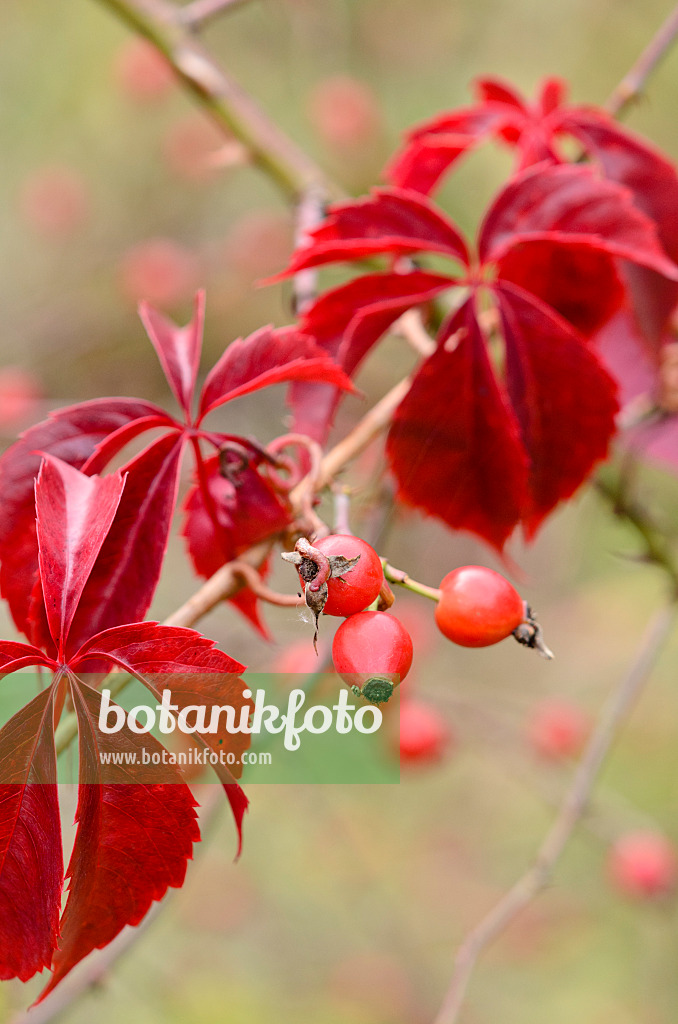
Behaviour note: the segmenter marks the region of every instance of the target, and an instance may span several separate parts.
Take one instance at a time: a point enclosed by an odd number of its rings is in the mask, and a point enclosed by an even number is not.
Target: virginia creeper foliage
[[[563,82],[548,78],[532,104],[499,79],[482,79],[473,105],[443,114],[414,129],[385,171],[386,185],[363,197],[333,205],[279,277],[336,264],[348,264],[354,276],[320,295],[290,327],[262,329],[229,345],[198,389],[205,297],[199,293],[190,323],[180,328],[145,303],[140,314],[179,409],[178,416],[140,398],[107,397],[64,408],[27,431],[0,459],[0,590],[26,643],[0,642],[0,674],[40,667],[46,686],[0,730],[0,979],[28,979],[45,967],[53,970],[46,994],[89,952],[110,942],[126,924],[137,924],[170,886],[181,886],[198,832],[193,796],[181,776],[166,765],[139,778],[120,766],[102,764],[98,753],[109,739],[98,728],[101,674],[113,670],[131,673],[158,699],[167,687],[180,709],[199,704],[247,708],[239,664],[195,631],[144,622],[162,570],[185,451],[192,451],[195,477],[184,503],[182,530],[195,571],[205,578],[259,542],[278,538],[296,522],[290,459],[281,457],[286,438],[270,448],[249,436],[212,431],[205,422],[213,410],[269,385],[289,383],[296,432],[324,445],[337,407],[364,359],[405,311],[419,309],[431,335],[432,353],[420,363],[387,431],[386,453],[401,499],[502,549],[518,527],[530,540],[557,506],[572,496],[609,452],[620,404],[649,389],[660,411],[678,412],[677,357],[670,333],[678,292],[678,176],[668,159],[596,107],[567,105]],[[516,170],[490,203],[472,242],[430,196],[461,159],[490,138],[515,150]],[[54,730],[68,697],[78,718],[79,786],[76,841],[68,868],[69,894],[62,914],[63,867]],[[449,736],[430,710],[405,704],[402,756],[414,761],[439,758]],[[220,766],[218,771],[240,833],[247,800],[233,773]],[[230,600],[266,635],[255,594],[245,587]],[[222,731],[203,741],[215,751],[241,752],[248,740]],[[152,432],[152,440],[114,472],[102,475],[137,439]],[[125,729],[116,735],[116,750],[139,750],[140,737]],[[369,600],[378,597],[384,572],[374,551],[376,584]],[[386,624],[396,621],[384,612],[366,612]],[[163,749],[145,734],[145,748]]]

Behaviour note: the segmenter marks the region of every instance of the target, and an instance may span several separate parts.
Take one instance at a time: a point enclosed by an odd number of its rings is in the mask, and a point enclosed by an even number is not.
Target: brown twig
[[[216,62],[180,21],[177,6],[167,0],[98,0],[118,15],[133,29],[153,44],[171,65],[182,83],[214,121],[230,136],[234,136],[247,147],[253,160],[282,190],[290,198],[296,201],[310,188],[318,185],[337,197],[341,191],[329,181],[323,171],[272,122],[248,94]]]
[[[404,379],[397,384],[378,402],[363,417],[353,429],[326,454],[321,463],[317,483],[319,489],[329,484],[345,465],[368,447],[388,426],[395,410],[407,394],[411,385],[410,379]]]
[[[283,594],[273,590],[265,584],[257,570],[245,562],[236,560],[229,563],[230,571],[236,578],[240,578],[256,596],[267,603],[281,607],[296,607],[303,604],[304,600],[296,595]]]
[[[623,722],[630,711],[675,623],[677,604],[673,601],[653,618],[630,669],[612,694],[584,751],[554,823],[540,846],[534,863],[473,930],[466,937],[458,950],[450,983],[442,1005],[433,1024],[455,1024],[462,1008],[470,979],[477,961],[484,949],[500,935],[547,884],[566,845],[586,809],[601,768]]]
[[[640,98],[647,80],[665,56],[678,37],[678,5],[672,11],[630,70],[612,92],[605,105],[606,109],[614,116],[618,117]]]

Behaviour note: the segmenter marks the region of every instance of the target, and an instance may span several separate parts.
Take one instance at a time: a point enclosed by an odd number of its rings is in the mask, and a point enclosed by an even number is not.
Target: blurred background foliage
[[[530,723],[543,698],[559,698],[593,717],[627,665],[665,586],[658,572],[630,560],[635,538],[589,492],[553,518],[531,549],[512,548],[513,576],[537,609],[558,659],[551,665],[508,642],[483,652],[454,649],[435,634],[429,602],[399,596],[397,608],[413,630],[418,653],[408,687],[442,714],[452,735],[441,763],[403,771],[400,786],[252,786],[244,859],[233,865],[234,836],[227,812],[190,869],[186,886],[100,989],[69,1009],[64,1020],[252,1024],[311,1020],[316,1024],[420,1024],[431,1020],[447,980],[453,946],[529,862],[571,772],[570,762],[539,757]],[[228,166],[235,152],[105,8],[92,0],[4,0],[0,12],[0,197],[0,304],[0,428],[5,442],[52,407],[109,394],[131,394],[167,403],[163,380],[134,310],[142,294],[183,319],[197,285],[209,290],[205,368],[234,337],[271,322],[291,319],[287,287],[255,288],[256,281],[282,267],[291,249],[292,217],[268,181],[247,166]],[[481,74],[505,75],[531,94],[545,73],[567,77],[577,102],[602,102],[669,11],[659,0],[476,0],[254,0],[206,29],[206,44],[278,122],[351,193],[369,188],[408,124],[469,100],[468,82]],[[557,881],[490,951],[477,972],[465,1018],[468,1024],[674,1024],[678,1016],[678,921],[672,899],[638,904],[613,889],[606,868],[610,843],[630,829],[657,828],[678,842],[678,706],[675,637],[611,759],[593,808],[558,870]],[[352,521],[397,564],[431,585],[457,563],[498,563],[482,545],[392,506],[388,481],[376,483],[381,455],[366,455],[347,477],[357,488]],[[200,628],[256,671],[274,667],[289,643],[310,640],[310,627],[290,610],[266,611],[275,642],[264,644],[229,607],[213,612]],[[468,232],[509,167],[505,154],[489,146],[469,160],[441,194],[446,207]],[[678,52],[663,64],[627,122],[677,157]],[[234,402],[222,422],[267,441],[282,431],[283,395]],[[413,362],[404,344],[390,338],[367,363],[358,382],[369,400],[378,398]],[[177,537],[152,615],[166,616],[196,587]],[[678,483],[652,470],[642,479],[645,498],[675,522]],[[37,989],[12,983],[0,988],[0,1020],[10,1020]],[[338,433],[358,417],[365,405],[354,397],[343,406]],[[282,566],[273,578],[282,590],[295,585]],[[3,636],[14,635],[3,609]]]

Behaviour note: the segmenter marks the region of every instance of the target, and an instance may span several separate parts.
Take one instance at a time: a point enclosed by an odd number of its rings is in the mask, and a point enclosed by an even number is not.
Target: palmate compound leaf
[[[16,626],[32,641],[51,649],[52,644],[37,572],[37,546],[35,534],[34,483],[43,453],[55,456],[90,475],[102,472],[130,441],[157,427],[165,434],[123,467],[129,478],[116,520],[73,627],[72,639],[74,647],[92,631],[145,616],[158,581],[175,502],[182,450],[190,427],[176,421],[159,407],[136,399],[105,399],[63,409],[30,430],[0,458],[0,483],[4,498],[0,510],[0,591],[8,601]],[[273,383],[294,380],[313,380],[352,390],[350,380],[314,342],[293,329],[264,330],[229,347],[208,379],[200,417],[227,401]],[[202,336],[203,296],[197,296],[194,318],[186,327],[178,327],[145,305],[142,312],[172,389],[187,410],[193,392]],[[211,434],[216,445],[221,435]]]
[[[58,645],[67,652],[59,664],[32,646],[10,642],[0,644],[0,674],[29,665],[43,665],[56,673],[54,681],[0,732],[0,899],[4,911],[0,927],[0,965],[4,976],[28,977],[51,962],[54,974],[43,994],[49,991],[92,949],[105,945],[127,924],[138,924],[154,900],[160,899],[169,886],[181,886],[193,844],[199,838],[192,795],[171,765],[116,763],[99,758],[100,751],[161,755],[162,747],[148,735],[140,736],[126,730],[104,735],[98,724],[101,695],[78,677],[93,662],[119,665],[141,678],[156,697],[164,686],[178,691],[178,703],[229,704],[247,717],[250,706],[244,699],[239,665],[194,631],[142,623],[110,629],[91,638],[74,654],[63,643],[78,593],[85,593],[87,566],[96,566],[96,548],[105,546],[104,524],[109,522],[122,479],[116,474],[110,478],[87,477],[52,456],[40,475],[37,491],[40,570],[50,577],[43,589],[54,598],[55,613],[52,619]],[[53,708],[61,705],[62,687],[68,679],[78,718],[81,754],[77,836],[69,870],[70,896],[60,924],[59,948],[54,953],[63,876],[56,791]],[[247,801],[227,763],[218,773],[232,807],[239,833]],[[225,727],[213,737],[214,749],[243,750],[249,737],[233,738]],[[91,525],[91,549],[82,549],[85,518]],[[79,555],[83,571],[74,571]]]
[[[543,82],[536,102],[530,103],[505,81],[491,78],[476,82],[477,105],[443,114],[417,127],[409,133],[404,147],[387,168],[386,177],[392,184],[429,194],[461,156],[491,136],[516,149],[519,169],[545,160],[555,163],[568,162],[560,140],[569,136],[582,146],[584,153],[600,167],[607,178],[629,188],[635,205],[655,221],[663,248],[672,260],[678,260],[678,176],[674,163],[645,139],[617,123],[606,110],[596,106],[566,105],[566,84],[561,80],[549,77]],[[633,296],[633,304],[645,337],[659,345],[669,317],[678,302],[678,286],[664,276],[644,266],[630,264],[624,268]]]
[[[424,362],[394,417],[386,448],[403,499],[442,519],[452,528],[471,530],[501,549],[517,525],[522,525],[528,537],[532,537],[547,514],[581,485],[597,462],[605,457],[615,427],[616,385],[580,334],[540,301],[510,284],[495,286],[505,345],[506,383],[499,385],[470,299],[443,331],[437,351]]]

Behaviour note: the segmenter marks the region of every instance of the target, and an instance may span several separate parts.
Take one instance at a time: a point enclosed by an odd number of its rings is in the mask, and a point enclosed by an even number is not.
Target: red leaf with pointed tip
[[[33,590],[36,582],[38,553],[35,529],[35,503],[34,482],[44,453],[51,454],[80,469],[101,441],[111,433],[138,419],[166,415],[159,408],[141,400],[116,398],[96,400],[60,410],[27,431],[0,458],[0,588],[3,597],[8,601],[14,622],[20,631],[30,636],[29,614]]]
[[[0,731],[0,980],[17,977],[24,982],[50,964],[59,933],[63,869],[53,717],[54,692],[51,688],[43,691],[14,716]]]
[[[527,103],[519,91],[505,79],[495,76],[485,76],[475,80],[472,85],[479,102],[487,104],[498,104],[505,105],[509,108],[513,108],[525,117],[529,112]]]
[[[539,102],[533,109],[507,81],[496,78],[484,78],[474,82],[477,105],[447,112],[417,126],[409,133],[404,147],[386,168],[385,176],[390,183],[429,195],[441,179],[463,156],[492,135],[521,148],[521,167],[545,159],[558,159],[553,148],[554,129],[546,120],[564,99],[564,83],[558,79],[547,79],[543,84]]]
[[[471,530],[501,548],[519,521],[527,496],[527,459],[521,443],[518,424],[495,379],[470,299],[456,314],[445,334],[450,339],[423,363],[413,381],[411,390],[396,411],[387,440],[387,453],[397,480],[400,498],[436,516],[453,528]],[[448,347],[456,334],[456,346],[450,351]]]
[[[88,475],[98,474],[105,469],[113,458],[118,454],[133,440],[142,434],[154,429],[167,428],[175,432],[181,428],[170,416],[148,416],[133,421],[112,432],[97,445],[92,454],[83,465],[79,468]]]
[[[180,328],[165,316],[143,301],[140,306],[139,314],[160,361],[166,378],[184,413],[190,415],[198,371],[202,346],[205,310],[205,293],[201,290],[195,297],[193,318],[189,324]]]
[[[522,122],[525,116],[525,109],[518,103],[518,111],[498,96],[495,102],[490,103],[483,99],[477,106],[458,109],[438,116],[417,126],[407,134],[404,147],[387,165],[384,176],[389,183],[397,187],[414,190],[428,196],[440,180],[457,162],[461,156],[469,152],[492,133],[511,128],[517,119]]]
[[[506,369],[507,387],[515,413],[520,423],[524,445],[529,457],[529,498],[521,516],[528,537],[532,537],[548,513],[560,502],[570,497],[590,474],[595,464],[605,458],[615,429],[615,417],[618,409],[616,384],[582,336],[541,302],[514,285],[496,285],[506,349]]]
[[[163,748],[150,734],[138,735],[126,731],[104,736],[97,725],[102,695],[81,682],[72,681],[71,691],[79,725],[80,777],[76,839],[67,874],[70,878],[69,895],[62,919],[60,945],[53,958],[53,976],[39,998],[51,991],[80,960],[93,950],[107,945],[127,925],[139,925],[153,902],[161,899],[169,887],[181,887],[194,842],[200,840],[192,794],[171,765],[144,765],[144,783],[135,782],[135,774],[128,766],[100,764],[100,750],[140,754],[142,749],[161,756]]]
[[[118,472],[102,478],[95,476],[89,477],[53,456],[45,456],[36,483],[37,532],[42,589],[51,635],[59,650],[63,652],[77,607],[90,574],[115,517],[125,483],[125,477]]]
[[[301,270],[334,262],[351,261],[379,254],[408,255],[422,251],[441,253],[465,265],[470,261],[465,239],[448,218],[424,197],[406,189],[374,189],[371,196],[330,207],[326,220],[309,235],[309,243],[296,251],[287,269],[270,281],[287,277]]]
[[[181,710],[190,706],[203,705],[209,708],[229,705],[235,709],[236,721],[240,721],[241,709],[253,707],[252,702],[243,697],[244,683],[240,676],[243,666],[215,647],[214,642],[192,630],[149,623],[138,623],[108,630],[94,637],[83,646],[77,657],[86,661],[91,658],[110,659],[140,679],[160,703],[164,689],[171,691],[171,703]],[[241,755],[251,744],[251,734],[227,732],[225,719],[221,715],[218,732],[201,734],[195,738],[217,754],[235,754],[235,763],[230,767],[220,763],[214,766],[232,806],[238,832],[238,854],[242,845],[242,821],[248,802],[235,780],[242,774]]]
[[[624,301],[625,289],[617,272],[614,257],[598,250],[543,241],[522,243],[510,249],[498,263],[497,270],[499,280],[512,282],[541,299],[588,337],[596,332],[614,314]]]
[[[479,235],[479,252],[483,262],[496,261],[513,247],[524,242],[541,240],[589,246],[649,267],[673,279],[678,279],[678,268],[670,261],[661,248],[654,223],[633,205],[631,192],[615,183],[599,178],[591,168],[565,165],[540,166],[529,169],[513,178],[497,197],[485,217]]]
[[[207,376],[200,403],[200,419],[219,406],[234,399],[273,384],[299,380],[327,383],[347,391],[354,391],[353,385],[344,373],[311,338],[292,328],[277,329],[265,327],[246,338],[233,341]]]
[[[55,664],[41,651],[31,645],[12,641],[0,641],[0,677],[12,673],[23,667],[42,665],[51,668],[56,668]]]
[[[152,601],[161,571],[177,496],[179,476],[184,440],[180,434],[170,434],[158,439],[121,469],[127,476],[119,508],[85,587],[71,629],[68,648],[72,652],[91,635],[109,627],[143,619]]]
[[[453,286],[454,280],[444,276],[417,271],[405,274],[375,274],[365,275],[325,293],[304,313],[300,325],[301,329],[313,337],[341,366],[351,376],[370,350],[405,310],[429,301],[442,291]],[[325,441],[341,396],[335,387],[297,382],[290,388],[290,404],[294,412],[293,430],[306,434],[321,443]]]

